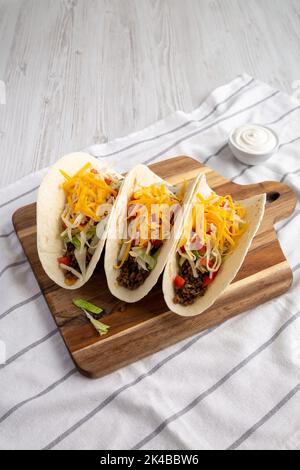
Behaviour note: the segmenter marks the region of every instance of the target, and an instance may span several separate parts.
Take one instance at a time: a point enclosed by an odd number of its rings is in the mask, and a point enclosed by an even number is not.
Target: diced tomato
[[[186,253],[186,250],[184,244],[181,248],[180,246],[180,249],[182,253]]]
[[[207,262],[206,258],[202,258],[200,264],[203,266],[207,266]],[[208,266],[211,268],[213,267],[214,263],[215,262],[211,260],[208,262]]]
[[[163,244],[162,240],[156,239],[155,240],[151,240],[151,243],[153,247],[158,248]]]
[[[59,264],[63,264],[69,266],[71,265],[71,260],[68,256],[64,256],[57,259],[57,260]]]
[[[203,284],[204,286],[208,286],[216,277],[218,273],[218,271],[212,274],[212,278],[211,279],[208,275],[204,276],[203,280]]]
[[[174,280],[174,283],[176,288],[181,289],[184,287],[185,283],[185,281],[181,276],[177,275]]]
[[[98,170],[97,170],[93,168],[91,169],[91,173],[98,174],[99,173]]]
[[[91,218],[86,216],[86,220],[79,225],[79,230],[81,231],[85,228],[87,224],[90,220],[90,219]]]
[[[204,256],[206,252],[206,247],[204,246],[199,250],[199,254],[202,256]]]
[[[113,181],[109,178],[105,178],[105,183],[110,186],[112,182]]]

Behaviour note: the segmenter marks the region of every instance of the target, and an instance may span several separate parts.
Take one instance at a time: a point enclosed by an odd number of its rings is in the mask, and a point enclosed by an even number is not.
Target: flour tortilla
[[[163,284],[163,291],[165,300],[170,310],[182,316],[194,316],[202,313],[212,305],[216,300],[225,290],[235,277],[239,270],[244,260],[253,239],[263,219],[266,197],[265,193],[244,200],[238,201],[246,210],[246,214],[245,218],[249,224],[247,229],[238,242],[237,246],[221,266],[218,276],[215,279],[208,287],[204,296],[200,297],[191,305],[186,306],[174,303],[175,290],[174,287],[174,280],[178,272],[177,255],[176,257],[177,243],[173,247],[164,271]],[[196,194],[199,193],[206,199],[212,191],[209,187],[204,176],[199,176],[197,182],[196,186],[189,202],[189,207],[184,217],[189,217],[195,200]]]
[[[119,177],[122,177],[118,174],[102,164],[95,158],[85,153],[72,153],[63,157],[54,164],[43,180],[38,192],[37,207],[37,246],[39,258],[46,273],[56,284],[66,289],[77,289],[86,283],[91,276],[101,255],[104,246],[109,224],[109,221],[87,268],[85,276],[81,276],[73,285],[69,286],[64,283],[65,278],[64,275],[66,271],[59,267],[57,260],[63,253],[63,242],[60,236],[61,230],[61,215],[65,205],[65,194],[61,186],[65,179],[60,172],[61,169],[72,176],[88,162],[96,169],[100,172],[105,170],[115,174]],[[111,214],[113,216],[114,207]]]
[[[176,237],[181,231],[182,217],[183,211],[179,212],[175,219],[170,239],[164,241],[160,251],[156,265],[142,285],[135,290],[131,290],[119,285],[117,279],[121,270],[113,268],[118,263],[117,259],[120,247],[118,238],[116,234],[122,233],[122,229],[126,223],[128,202],[134,192],[142,187],[164,182],[163,180],[154,173],[145,165],[137,165],[127,175],[115,209],[114,217],[112,218],[106,243],[105,258],[104,265],[109,289],[114,296],[128,303],[136,302],[145,296],[157,282],[159,277],[163,270],[169,254],[176,242]],[[183,207],[188,201],[190,196],[196,184],[192,182],[187,187],[183,203]]]

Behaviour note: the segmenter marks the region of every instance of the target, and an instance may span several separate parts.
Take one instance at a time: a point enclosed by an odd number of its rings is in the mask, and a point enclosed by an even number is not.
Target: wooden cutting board
[[[201,331],[214,326],[240,313],[256,306],[287,291],[294,277],[278,242],[274,228],[274,222],[287,218],[293,213],[296,203],[296,196],[288,186],[277,182],[267,182],[244,186],[232,183],[211,169],[202,165],[188,157],[176,157],[149,167],[161,177],[174,184],[186,180],[194,179],[200,171],[205,173],[209,184],[220,195],[231,194],[234,199],[244,199],[260,193],[267,193],[267,203],[264,219],[241,268],[234,281],[212,307],[199,316],[188,318],[181,317],[169,311],[164,301],[161,289],[161,280],[144,299],[134,304],[127,304],[113,297],[108,290],[103,265],[103,255],[93,275],[86,285],[75,291],[65,290],[59,287],[50,280],[43,270],[38,257],[36,245],[36,204],[31,204],[17,210],[13,216],[13,224],[52,314],[75,364],[82,373],[93,378],[102,376]],[[80,297],[88,300],[105,309],[106,313],[103,321],[110,326],[109,333],[100,337],[81,311],[72,304],[72,299]]]

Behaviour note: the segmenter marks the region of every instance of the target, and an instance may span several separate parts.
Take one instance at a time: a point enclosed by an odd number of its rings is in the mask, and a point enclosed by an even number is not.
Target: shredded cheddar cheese
[[[135,219],[134,229],[135,233],[139,232],[140,236],[138,245],[142,247],[147,245],[147,241],[151,239],[151,231],[156,225],[160,237],[162,236],[161,229],[162,223],[165,222],[169,225],[170,221],[166,218],[170,215],[164,211],[165,207],[169,208],[180,203],[185,190],[185,188],[181,189],[179,197],[175,196],[167,187],[166,184],[157,185],[153,183],[152,185],[144,187],[134,192],[128,204],[128,220],[132,217],[133,212]],[[156,218],[155,222],[152,217]],[[166,220],[163,220],[165,216]]]
[[[186,189],[186,185],[182,186],[178,196],[169,189],[165,183],[160,184],[154,184],[140,188],[133,192],[127,204],[128,234],[128,238],[121,241],[117,262],[114,266],[115,269],[121,269],[129,256],[133,256],[140,268],[146,270],[154,268],[156,261],[155,254],[152,253],[152,249],[156,250],[157,246],[156,242],[164,240],[170,232],[170,224],[173,225],[173,216],[176,208],[170,209],[173,206],[181,203]]]
[[[179,198],[178,198],[173,194],[169,191],[167,189],[165,184],[157,185],[154,184],[149,186],[142,188],[133,193],[133,195],[128,205],[136,205],[140,204],[144,206],[151,210],[151,205],[158,204],[168,204],[170,207],[174,204],[179,202]]]
[[[238,240],[247,228],[247,224],[243,220],[246,213],[245,209],[237,203],[234,203],[231,196],[220,197],[213,193],[206,200],[199,194],[196,195],[197,200],[193,207],[190,218],[186,223],[184,229],[183,236],[179,244],[180,248],[184,246],[189,239],[192,231],[198,235],[202,244],[206,246],[210,242],[211,244],[213,238],[213,246],[222,253],[225,246],[229,246],[229,252],[234,249]]]
[[[72,214],[76,214],[80,213],[96,221],[100,221],[100,217],[97,213],[97,210],[101,204],[105,203],[110,195],[116,196],[117,192],[113,189],[102,179],[100,174],[94,173],[90,171],[92,167],[91,163],[88,162],[73,176],[68,175],[64,170],[59,170],[65,179],[61,186],[64,191],[66,198],[66,202],[70,209]]]

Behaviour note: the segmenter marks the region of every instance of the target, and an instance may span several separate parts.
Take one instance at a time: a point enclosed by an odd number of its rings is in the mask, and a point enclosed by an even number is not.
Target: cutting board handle
[[[262,193],[266,193],[267,201],[266,206],[268,213],[269,219],[274,223],[287,218],[291,216],[295,209],[297,201],[297,197],[295,192],[287,185],[279,182],[273,181],[266,181],[259,184]],[[253,195],[258,193],[258,184],[252,185],[247,186],[247,190],[253,191]]]

